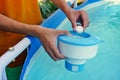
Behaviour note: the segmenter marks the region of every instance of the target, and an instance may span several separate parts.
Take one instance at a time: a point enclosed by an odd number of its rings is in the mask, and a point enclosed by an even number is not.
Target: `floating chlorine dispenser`
[[[92,58],[95,57],[97,52],[98,46],[101,41],[97,36],[84,32],[80,33],[78,33],[75,31],[70,31],[70,35],[60,35],[58,38],[58,47],[61,53],[66,57],[68,58],[65,61],[65,65],[66,69],[70,70],[71,71],[78,72],[83,70],[84,69],[84,65],[86,61],[87,60]]]

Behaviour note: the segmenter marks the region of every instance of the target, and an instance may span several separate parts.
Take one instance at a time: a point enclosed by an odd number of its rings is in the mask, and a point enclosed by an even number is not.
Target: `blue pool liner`
[[[27,57],[24,64],[20,78],[20,80],[23,80],[24,74],[26,70],[28,63],[29,65],[30,60],[34,54],[38,49],[41,45],[41,44],[38,38],[30,36],[27,36],[27,38],[29,38],[31,42],[31,45],[29,46],[28,53]],[[65,15],[60,9],[58,10],[51,16],[40,25],[43,26],[47,28],[51,28],[56,29],[59,24],[67,17]]]
[[[30,60],[34,54],[39,48],[41,45],[40,40],[39,42],[38,38],[30,36],[27,36],[27,38],[29,38],[31,43],[29,47],[28,48],[28,52],[27,57],[24,64],[22,71],[22,73],[20,79],[21,80],[22,80],[23,77],[26,70],[27,66],[28,65]]]
[[[38,49],[41,45],[41,44],[38,38],[30,36],[27,36],[27,38],[29,38],[31,42],[31,44],[28,48],[28,53],[27,57],[23,66],[22,72],[20,78],[20,80],[23,80],[24,75],[27,68],[28,63],[29,65],[30,60],[34,54]],[[61,25],[60,24],[66,17],[64,13],[59,9],[57,11],[46,20],[40,25],[43,26],[47,28],[51,28],[55,29],[59,26],[57,25]],[[87,5],[91,3],[101,1],[99,0],[89,0],[87,1],[81,5],[76,7],[75,9],[78,10],[76,9],[80,9]]]

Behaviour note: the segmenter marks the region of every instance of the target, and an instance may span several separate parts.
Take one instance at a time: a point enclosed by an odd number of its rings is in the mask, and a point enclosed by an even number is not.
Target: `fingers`
[[[51,46],[49,47],[52,53],[50,53],[54,55],[50,55],[56,62],[56,60],[65,59],[65,56],[62,54],[61,54],[56,45],[56,43],[51,43]],[[66,30],[56,30],[57,34],[57,36],[64,34],[66,34],[66,35],[70,33]],[[56,40],[55,38],[53,42],[56,42]]]
[[[87,16],[84,16],[82,17],[83,21],[82,25],[85,30],[86,26],[87,28],[89,24],[89,20]]]
[[[61,59],[65,59],[65,56],[59,52],[58,48],[54,45],[55,46],[51,47],[51,50],[55,57],[56,58],[58,59],[56,60]]]
[[[82,27],[85,29],[89,24],[89,19],[87,14],[86,11],[82,10],[77,10],[79,11],[75,11],[73,12],[77,14],[74,15],[74,19],[73,17],[71,21],[72,25],[74,31],[76,27],[76,21],[81,23]]]
[[[46,51],[51,58],[55,61],[59,59],[56,57],[55,56],[49,47],[48,49],[47,47]]]
[[[62,59],[66,59],[64,58],[66,57],[61,54],[56,46],[52,44],[50,47],[46,48],[46,50],[49,55],[52,59],[56,61]]]
[[[82,17],[81,15],[82,21],[82,25],[85,30],[86,26],[87,28],[89,24],[89,19],[87,14],[86,11],[82,10]]]
[[[69,31],[65,30],[57,30],[57,37],[58,35],[67,34],[65,35],[69,34]]]
[[[57,35],[54,35],[54,37],[51,37],[51,39],[48,43],[44,45],[45,47],[45,49],[51,58],[56,61],[58,60],[65,59],[65,56],[61,54],[56,45],[56,41],[57,36],[64,34],[69,34],[69,32],[65,30],[55,30],[55,34]],[[56,36],[56,37],[55,37],[55,36]]]
[[[72,27],[75,32],[76,28],[76,20],[75,20],[70,23],[72,23]]]

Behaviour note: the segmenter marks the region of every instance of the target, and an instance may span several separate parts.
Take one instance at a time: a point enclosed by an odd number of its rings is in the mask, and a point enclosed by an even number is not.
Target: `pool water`
[[[58,61],[53,61],[44,50],[42,47],[38,50],[31,60],[29,65],[25,74],[24,80],[120,80],[120,75],[119,77],[120,71],[120,5],[115,5],[111,3],[109,3],[106,5],[97,7],[90,9],[87,10],[89,16],[90,22],[90,24],[86,31],[87,32],[94,34],[100,37],[101,40],[103,40],[103,43],[101,43],[98,49],[98,52],[95,58],[91,59],[86,62],[84,71],[80,72],[71,72],[65,69],[64,64],[64,60]],[[63,23],[57,28],[59,29],[72,30],[70,22],[66,19],[65,19]]]

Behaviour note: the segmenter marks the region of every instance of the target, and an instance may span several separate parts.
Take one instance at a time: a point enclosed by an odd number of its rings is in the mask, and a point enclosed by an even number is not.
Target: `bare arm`
[[[2,14],[0,14],[0,30],[5,31],[17,33],[25,34],[29,35],[38,36],[34,34],[38,34],[35,32],[35,28],[38,26],[30,26],[29,24],[25,24],[14,20],[10,18],[5,16]],[[42,29],[39,30],[41,30],[43,29],[40,27],[38,27]]]
[[[73,29],[77,28],[76,27],[76,22],[80,22],[82,25],[84,29],[88,26],[89,22],[89,21],[86,11],[82,10],[75,10],[68,6],[66,2],[64,1],[66,0],[50,0],[59,7],[66,15],[71,22],[72,24]]]
[[[56,60],[60,59],[65,58],[59,51],[57,47],[56,46],[56,40],[58,35],[63,34],[68,34],[68,31],[62,30],[57,30],[41,27],[43,26],[35,25],[31,25],[22,23],[14,20],[7,17],[2,14],[0,14],[0,30],[5,31],[17,33],[29,35],[33,36],[38,37],[42,44],[45,49],[52,59],[53,58],[55,60]],[[68,17],[72,24],[73,28],[73,30],[76,26],[76,22],[77,20],[81,20],[81,24],[82,24],[84,28],[86,27],[88,23],[88,19],[86,14],[85,11],[80,11],[82,10],[76,11],[74,10],[69,7],[64,0],[52,0],[59,8],[63,10]]]
[[[35,25],[31,25],[22,23],[9,18],[1,14],[0,15],[0,30],[5,31],[17,33],[29,35],[33,36],[38,37],[46,51],[47,51],[48,55],[55,60],[61,59],[65,58],[59,51],[56,46],[56,40],[58,35],[63,34],[67,34],[68,32],[64,30],[57,30],[41,27],[43,26]]]
[[[65,11],[63,12],[67,14],[71,9],[72,11],[71,7],[69,7],[65,1],[66,0],[51,0],[54,4],[58,6],[62,11]]]

